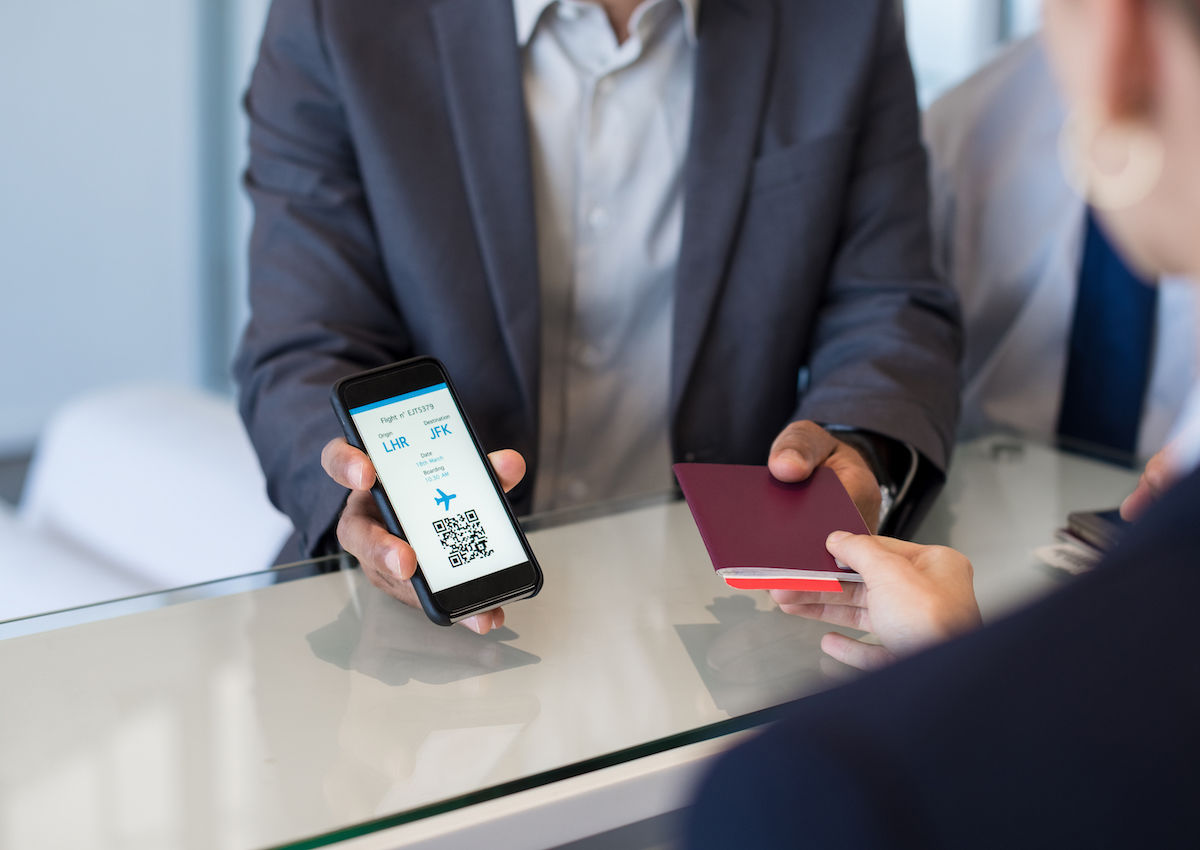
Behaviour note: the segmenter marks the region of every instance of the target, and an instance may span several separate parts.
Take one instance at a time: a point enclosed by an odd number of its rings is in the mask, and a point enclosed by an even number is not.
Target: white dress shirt
[[[933,104],[925,115],[925,136],[930,149],[935,251],[962,298],[965,332],[964,395],[960,436],[971,437],[996,428],[1010,428],[1050,441],[1056,434],[1083,243],[1085,204],[1066,184],[1058,159],[1058,139],[1065,112],[1036,36],[1007,49],[988,66]],[[1151,375],[1138,440],[1138,454],[1148,456],[1163,446],[1192,386],[1197,383],[1196,336],[1197,296],[1189,282],[1168,279],[1161,282]]]
[[[682,176],[691,117],[697,0],[645,0],[631,16],[628,38],[620,45],[601,6],[574,0],[514,0],[518,44],[522,48],[524,92],[530,129],[542,310],[539,464],[534,489],[534,510],[544,511],[592,501],[665,490],[672,485],[668,412],[670,356],[675,274],[683,220]]]
[[[1167,457],[1168,466],[1174,478],[1182,478],[1200,467],[1200,382],[1192,390],[1174,430],[1168,444]]]

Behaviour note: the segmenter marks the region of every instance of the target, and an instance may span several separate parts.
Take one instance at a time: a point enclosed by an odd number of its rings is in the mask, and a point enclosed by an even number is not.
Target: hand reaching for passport
[[[783,611],[834,625],[872,632],[882,645],[870,644],[833,631],[822,638],[821,648],[831,657],[858,669],[874,669],[912,652],[978,627],[982,623],[973,588],[973,569],[968,559],[959,552],[944,546],[927,546],[885,537],[834,532],[826,543],[830,553],[863,576],[864,582],[844,582],[842,593],[830,593],[772,590],[771,595]]]
[[[973,567],[964,555],[946,547],[920,545],[890,538],[834,532],[826,545],[831,553],[863,576],[864,582],[844,583],[842,594],[775,590],[770,594],[784,612],[872,633],[879,638],[881,646],[857,640],[831,632],[822,639],[822,649],[834,659],[861,669],[877,668],[903,655],[979,626],[980,616],[972,585]],[[845,446],[829,446],[837,440],[812,423],[794,423],[777,440],[771,455],[771,471],[782,480],[800,480],[810,474],[813,460],[828,451],[823,462],[835,469],[870,526],[872,516],[859,500],[856,487],[868,498],[869,470],[864,473],[849,455],[837,458]],[[1134,492],[1121,505],[1121,516],[1134,521],[1160,497],[1174,482],[1169,447],[1150,458]],[[798,462],[789,454],[794,448],[801,457]],[[784,477],[799,472],[798,478]]]
[[[416,555],[409,544],[390,533],[384,523],[370,490],[376,479],[375,468],[366,454],[351,446],[341,437],[326,443],[321,456],[322,467],[333,480],[350,491],[336,530],[338,541],[346,551],[357,559],[372,585],[411,606],[421,607],[410,580],[417,567]],[[513,449],[489,453],[488,457],[506,493],[524,477],[526,466],[523,457]],[[462,620],[462,624],[481,635],[503,626],[505,614],[500,607]]]
[[[836,660],[861,669],[877,668],[900,656],[979,625],[980,617],[973,590],[971,563],[961,554],[945,547],[923,546],[890,538],[834,532],[828,543],[829,552],[862,575],[865,582],[844,582],[841,594],[774,590],[770,594],[784,612],[874,633],[883,645],[871,644],[831,632],[822,639],[822,649]],[[881,499],[878,482],[862,455],[814,422],[802,421],[790,424],[773,443],[768,464],[773,476],[782,481],[803,481],[821,464],[836,472],[870,529],[878,528]]]

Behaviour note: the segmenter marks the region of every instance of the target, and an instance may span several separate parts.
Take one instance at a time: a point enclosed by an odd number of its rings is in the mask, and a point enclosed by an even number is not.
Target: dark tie
[[[1062,399],[1058,431],[1065,447],[1131,458],[1136,449],[1139,426],[1149,378],[1156,316],[1157,289],[1135,276],[1111,247],[1089,209]]]

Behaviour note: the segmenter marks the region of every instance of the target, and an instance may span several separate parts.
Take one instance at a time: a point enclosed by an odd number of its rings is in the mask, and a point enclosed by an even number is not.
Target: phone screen
[[[388,498],[400,520],[429,588],[435,593],[523,563],[529,559],[471,437],[459,409],[446,383],[439,383],[353,408],[349,411]]]

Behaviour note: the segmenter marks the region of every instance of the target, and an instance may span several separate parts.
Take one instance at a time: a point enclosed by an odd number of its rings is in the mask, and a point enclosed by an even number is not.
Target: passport
[[[826,536],[837,529],[865,535],[869,530],[834,471],[820,466],[806,482],[786,483],[775,480],[766,466],[690,463],[679,463],[672,466],[716,572],[732,587],[743,589],[781,589],[841,592],[840,581],[863,581],[860,575],[838,564],[825,547]]]

